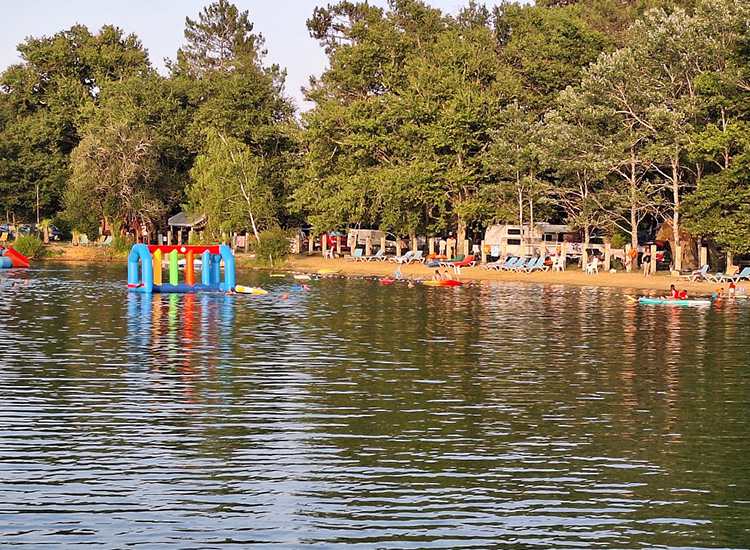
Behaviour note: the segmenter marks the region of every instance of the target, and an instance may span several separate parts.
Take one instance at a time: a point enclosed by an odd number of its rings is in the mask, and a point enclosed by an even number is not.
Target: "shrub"
[[[264,263],[269,262],[273,263],[273,261],[285,258],[290,252],[290,233],[279,228],[272,228],[263,232],[259,235],[260,240],[254,242],[253,248],[259,260]]]
[[[110,247],[112,252],[115,256],[123,256],[129,254],[134,242],[129,236],[115,236],[112,240]]]
[[[610,241],[612,248],[620,249],[625,247],[625,245],[630,243],[629,237],[622,233],[616,233],[610,236]]]
[[[36,235],[27,235],[18,237],[12,246],[21,254],[28,258],[37,260],[43,258],[47,255],[47,251],[42,240]]]

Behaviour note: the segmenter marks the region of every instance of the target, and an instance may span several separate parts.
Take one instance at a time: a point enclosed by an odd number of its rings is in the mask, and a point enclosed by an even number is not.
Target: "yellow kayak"
[[[287,276],[286,275],[286,273],[271,273],[270,275],[271,277],[275,277],[279,278]]]
[[[341,268],[325,268],[318,270],[317,274],[323,274],[321,275],[328,274],[336,274],[341,272]]]
[[[265,295],[269,293],[265,290],[257,287],[250,287],[239,285],[234,288],[237,293],[252,294]]]

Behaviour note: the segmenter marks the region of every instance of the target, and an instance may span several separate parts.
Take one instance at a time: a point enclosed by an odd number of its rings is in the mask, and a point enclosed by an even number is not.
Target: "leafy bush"
[[[134,242],[129,236],[115,236],[112,240],[110,247],[112,252],[115,256],[123,256],[129,254]]]
[[[254,242],[253,248],[259,260],[264,263],[286,258],[285,257],[290,253],[290,233],[279,228],[272,228],[263,232],[259,235],[260,240]]]
[[[42,259],[47,255],[47,251],[42,240],[37,235],[29,234],[30,235],[21,236],[13,243],[13,247],[21,254],[30,259]]]
[[[610,241],[612,248],[620,249],[625,248],[625,245],[630,243],[630,238],[626,235],[622,233],[616,233],[610,236]]]
[[[206,244],[204,243],[202,232],[196,231],[190,231],[188,238],[188,245],[194,246]]]

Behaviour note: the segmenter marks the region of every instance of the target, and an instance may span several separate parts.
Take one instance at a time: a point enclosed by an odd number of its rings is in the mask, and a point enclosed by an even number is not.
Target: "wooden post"
[[[416,253],[418,249],[418,240],[416,237],[412,237],[412,245],[411,250]]]
[[[299,236],[295,236],[293,240],[294,242],[294,250],[292,251],[295,255],[301,253],[301,241]]]
[[[677,246],[675,247],[674,258],[674,268],[677,272],[681,271],[682,267],[682,246]]]
[[[604,263],[603,268],[604,271],[609,272],[611,268],[611,243],[605,243]]]
[[[328,244],[327,241],[327,234],[321,234],[320,238],[321,240],[321,252],[324,259],[327,255]]]
[[[734,268],[735,267],[733,261],[733,253],[731,252],[727,252],[726,257],[727,255],[725,273],[730,273]]]
[[[312,255],[314,251],[314,234],[311,232],[308,237],[308,255]]]
[[[435,238],[433,237],[429,237],[428,240],[428,245],[429,255],[432,256],[435,254]]]
[[[545,258],[547,253],[546,248],[546,241],[542,240],[539,247],[539,256],[543,258]]]
[[[707,264],[708,262],[707,257],[708,259],[708,248],[704,246],[700,248],[700,267]]]
[[[372,241],[372,237],[369,235],[366,236],[365,250],[365,254],[366,256],[370,256],[371,255]]]
[[[342,237],[338,235],[336,242],[336,252],[339,257],[343,256],[342,255]]]
[[[399,257],[400,257],[402,253],[401,246],[401,239],[397,238],[396,241],[395,245],[396,249],[396,256]]]
[[[650,249],[651,258],[650,267],[650,273],[656,273],[657,258],[656,257],[657,249],[656,245],[651,244]]]
[[[582,245],[581,254],[581,268],[585,271],[586,267],[588,263],[588,254],[587,250],[584,245],[583,247]]]
[[[468,239],[464,239],[463,242],[464,254],[465,256],[469,256],[470,252],[470,243]]]
[[[501,245],[501,257],[504,258],[506,257],[507,253],[507,247],[506,243],[503,242]]]
[[[485,246],[485,242],[486,241],[482,240],[480,245],[481,257],[482,264],[487,263],[487,254]]]
[[[385,254],[386,246],[386,238],[384,234],[380,239],[380,246],[383,251],[383,254]]]

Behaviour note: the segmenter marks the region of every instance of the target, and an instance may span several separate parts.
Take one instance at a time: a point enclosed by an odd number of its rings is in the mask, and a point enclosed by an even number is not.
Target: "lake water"
[[[296,282],[260,274],[238,274],[238,282],[265,286],[270,295],[127,295],[125,265],[76,265],[45,263],[40,269],[0,273],[0,546],[35,548],[314,549],[750,548],[750,303],[725,303],[695,308],[637,305],[616,290],[498,283],[450,288],[378,284],[376,280],[331,278],[310,282],[310,292],[289,290]],[[13,276],[31,279],[30,287],[12,287]]]

